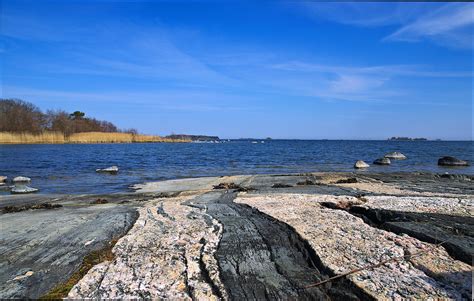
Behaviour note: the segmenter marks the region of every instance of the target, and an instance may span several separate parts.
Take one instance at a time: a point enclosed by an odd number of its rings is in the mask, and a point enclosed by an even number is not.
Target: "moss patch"
[[[66,281],[58,285],[52,289],[45,295],[39,298],[41,299],[54,300],[58,300],[67,297],[67,295],[74,285],[80,281],[87,273],[92,267],[96,265],[105,261],[112,261],[115,257],[112,251],[113,247],[117,242],[119,238],[115,238],[107,244],[104,248],[94,251],[90,253],[84,258],[82,263],[78,270],[72,274],[70,278]]]

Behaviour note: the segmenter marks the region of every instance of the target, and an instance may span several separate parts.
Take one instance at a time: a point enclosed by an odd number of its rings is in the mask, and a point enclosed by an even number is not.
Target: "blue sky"
[[[87,115],[111,121],[123,128],[136,128],[142,133],[157,134],[183,133],[217,135],[224,138],[257,137],[316,139],[383,139],[393,136],[425,137],[457,140],[472,139],[473,125],[473,63],[474,5],[470,3],[381,3],[251,2],[93,1],[14,1],[2,0],[0,53],[2,58],[1,97],[18,98],[33,102],[43,109],[83,110]]]

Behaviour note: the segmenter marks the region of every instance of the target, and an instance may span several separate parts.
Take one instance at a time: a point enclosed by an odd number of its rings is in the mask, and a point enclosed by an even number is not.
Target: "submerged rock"
[[[38,191],[39,191],[39,189],[30,187],[25,185],[19,185],[21,186],[16,186],[11,189],[10,192],[13,194],[23,194],[34,193]]]
[[[112,167],[108,167],[103,169],[96,169],[96,172],[103,173],[118,173],[119,169],[117,166],[110,166]]]
[[[403,160],[408,158],[403,154],[400,152],[389,152],[391,153],[387,153],[384,157],[386,158],[398,160]]]
[[[444,156],[438,160],[438,165],[441,166],[469,166],[469,163],[466,161],[458,159],[454,157],[448,156]]]
[[[27,177],[19,176],[14,178],[13,177],[13,182],[16,183],[24,183],[31,182],[31,179]]]
[[[370,165],[365,162],[361,160],[359,160],[355,162],[354,167],[354,168],[359,169],[364,168],[368,168],[369,166]]]
[[[380,165],[390,165],[391,163],[390,159],[385,157],[384,158],[380,158],[375,160],[373,163],[373,164]]]

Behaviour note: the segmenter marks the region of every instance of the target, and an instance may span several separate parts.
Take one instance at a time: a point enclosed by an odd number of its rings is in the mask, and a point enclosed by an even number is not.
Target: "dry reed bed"
[[[36,134],[28,133],[20,133],[0,132],[0,144],[54,144],[75,143],[79,144],[84,143],[133,143],[156,142],[190,142],[187,140],[181,140],[165,138],[158,136],[133,134],[127,133],[120,133],[116,132],[112,133],[100,132],[89,132],[77,133],[67,136],[60,132],[44,132]]]

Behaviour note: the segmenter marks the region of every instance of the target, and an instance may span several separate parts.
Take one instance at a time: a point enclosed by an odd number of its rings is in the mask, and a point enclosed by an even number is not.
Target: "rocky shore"
[[[213,300],[313,299],[361,300],[440,299],[463,300],[472,297],[472,256],[474,248],[474,176],[421,173],[360,174],[352,173],[310,173],[291,175],[251,175],[174,180],[136,185],[134,193],[107,195],[30,195],[0,196],[0,221],[2,228],[0,235],[0,298],[38,298],[60,288],[66,298],[153,298]],[[85,259],[92,252],[99,252],[112,243],[112,256],[88,266]]]

